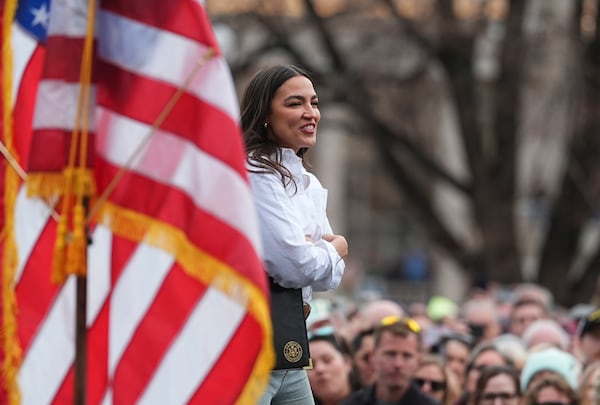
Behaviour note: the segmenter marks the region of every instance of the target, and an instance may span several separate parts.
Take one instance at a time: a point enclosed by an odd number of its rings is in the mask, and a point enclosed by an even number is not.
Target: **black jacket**
[[[441,405],[441,403],[423,393],[416,385],[412,384],[400,401],[396,402],[396,405]],[[356,392],[352,394],[339,405],[377,405],[377,401],[375,395],[375,384],[369,387]]]

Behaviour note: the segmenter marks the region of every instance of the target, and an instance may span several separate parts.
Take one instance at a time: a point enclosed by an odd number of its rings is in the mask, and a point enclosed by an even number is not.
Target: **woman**
[[[499,350],[493,342],[483,342],[476,346],[473,350],[467,363],[465,380],[464,393],[457,403],[459,405],[465,405],[470,403],[482,370],[490,366],[505,365],[513,366],[510,359],[502,353]]]
[[[471,405],[491,405],[500,403],[506,405],[518,405],[521,397],[519,375],[519,371],[512,366],[501,365],[499,366],[490,366],[483,369],[482,370],[475,389]]]
[[[441,337],[439,345],[439,350],[446,368],[455,376],[459,386],[463,387],[466,376],[466,370],[468,361],[473,345],[473,339],[468,335],[453,332]]]
[[[372,362],[372,357],[375,345],[374,336],[374,329],[370,329],[361,331],[352,339],[351,346],[353,365],[353,372],[356,377],[357,387],[364,388],[368,387],[375,382],[375,373]]]
[[[522,405],[552,404],[553,405],[575,405],[579,404],[578,396],[574,389],[570,386],[566,380],[557,374],[548,374],[533,382],[526,391]]]
[[[326,215],[327,192],[315,177],[304,168],[304,153],[316,143],[317,128],[321,117],[318,105],[318,99],[313,83],[305,72],[295,66],[283,65],[263,69],[252,78],[243,95],[241,105],[241,119],[247,155],[249,178],[255,199],[264,251],[263,256],[271,283],[272,304],[274,294],[295,298],[297,292],[301,312],[303,302],[306,318],[313,290],[327,290],[338,287],[344,272],[344,258],[349,250],[344,236],[333,234]],[[293,327],[281,325],[297,315],[296,311],[277,315],[283,309],[278,305],[272,305],[272,312],[276,354],[278,360],[260,404],[275,404],[285,401],[301,404],[313,404],[313,400],[306,372],[300,359],[305,359],[308,349],[301,344],[306,341],[306,330],[302,315]],[[304,336],[293,336],[283,347],[277,333],[288,333],[291,329],[300,330]]]
[[[447,405],[453,404],[458,397],[458,388],[456,380],[451,380],[452,376],[444,367],[441,359],[432,355],[426,355],[421,358],[413,379],[421,390],[438,401],[442,404]]]
[[[352,392],[352,363],[349,351],[343,340],[336,336],[332,328],[325,327],[312,333],[309,332],[309,341],[312,364],[312,369],[308,370],[308,377],[315,401],[316,405],[337,405]]]
[[[597,391],[600,386],[600,362],[593,362],[588,365],[582,375],[578,390],[579,397],[581,398],[581,405],[597,405],[600,401],[600,397],[597,396]]]

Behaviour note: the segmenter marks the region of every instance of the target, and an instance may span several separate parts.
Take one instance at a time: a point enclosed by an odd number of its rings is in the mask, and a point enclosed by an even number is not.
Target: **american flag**
[[[202,3],[191,0],[104,0],[95,11],[94,102],[90,109],[90,129],[96,137],[93,149],[93,171],[99,195],[108,197],[100,206],[93,206],[92,243],[88,251],[88,332],[87,403],[212,404],[254,403],[264,387],[273,361],[266,281],[262,265],[254,207],[245,172],[237,103],[229,71],[216,43]],[[16,374],[16,385],[7,384],[11,401],[18,404],[17,388],[23,404],[72,403],[75,353],[75,278],[70,276],[63,285],[50,284],[50,264],[57,228],[48,206],[40,199],[28,199],[21,187],[15,202],[16,209],[7,211],[8,222],[15,220],[14,233],[19,259],[14,275],[17,333],[6,338],[4,348],[22,349],[21,363],[14,371],[15,363],[5,362],[4,372]],[[10,39],[15,56],[13,66],[14,131],[15,149],[21,162],[34,161],[36,170],[55,163],[37,160],[37,156],[59,158],[75,119],[73,99],[79,90],[78,77],[81,50],[90,8],[85,0],[56,0],[52,2],[20,2]],[[159,118],[177,93],[181,95],[158,126]],[[3,304],[11,307],[5,293]],[[6,327],[10,316],[2,318]]]

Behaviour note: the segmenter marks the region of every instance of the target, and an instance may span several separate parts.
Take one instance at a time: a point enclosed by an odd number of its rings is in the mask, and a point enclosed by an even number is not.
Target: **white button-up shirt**
[[[256,204],[266,267],[269,274],[277,283],[286,288],[302,288],[304,301],[311,301],[312,290],[323,291],[335,288],[340,284],[346,265],[332,244],[322,239],[322,234],[333,233],[326,214],[327,191],[313,174],[306,171],[301,160],[292,149],[282,148],[282,165],[289,169],[295,179],[297,187],[289,183],[285,189],[279,173],[252,173],[253,167],[249,166],[249,177]]]

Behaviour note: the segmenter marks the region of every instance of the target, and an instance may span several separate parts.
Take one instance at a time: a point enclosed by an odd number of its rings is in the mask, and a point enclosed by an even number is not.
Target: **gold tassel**
[[[57,236],[55,244],[52,266],[52,270],[51,279],[53,283],[61,285],[66,280],[67,274],[65,270],[65,258],[67,239],[67,215],[61,215],[57,227]]]
[[[65,190],[65,179],[62,173],[39,172],[41,173],[29,173],[26,180],[27,190],[27,197],[39,197],[47,201],[50,200],[58,195],[64,194]]]
[[[85,211],[81,201],[74,206],[73,225],[73,231],[72,238],[68,244],[67,251],[66,270],[67,276],[72,274],[82,276],[86,275],[86,251],[87,247],[85,223]]]

